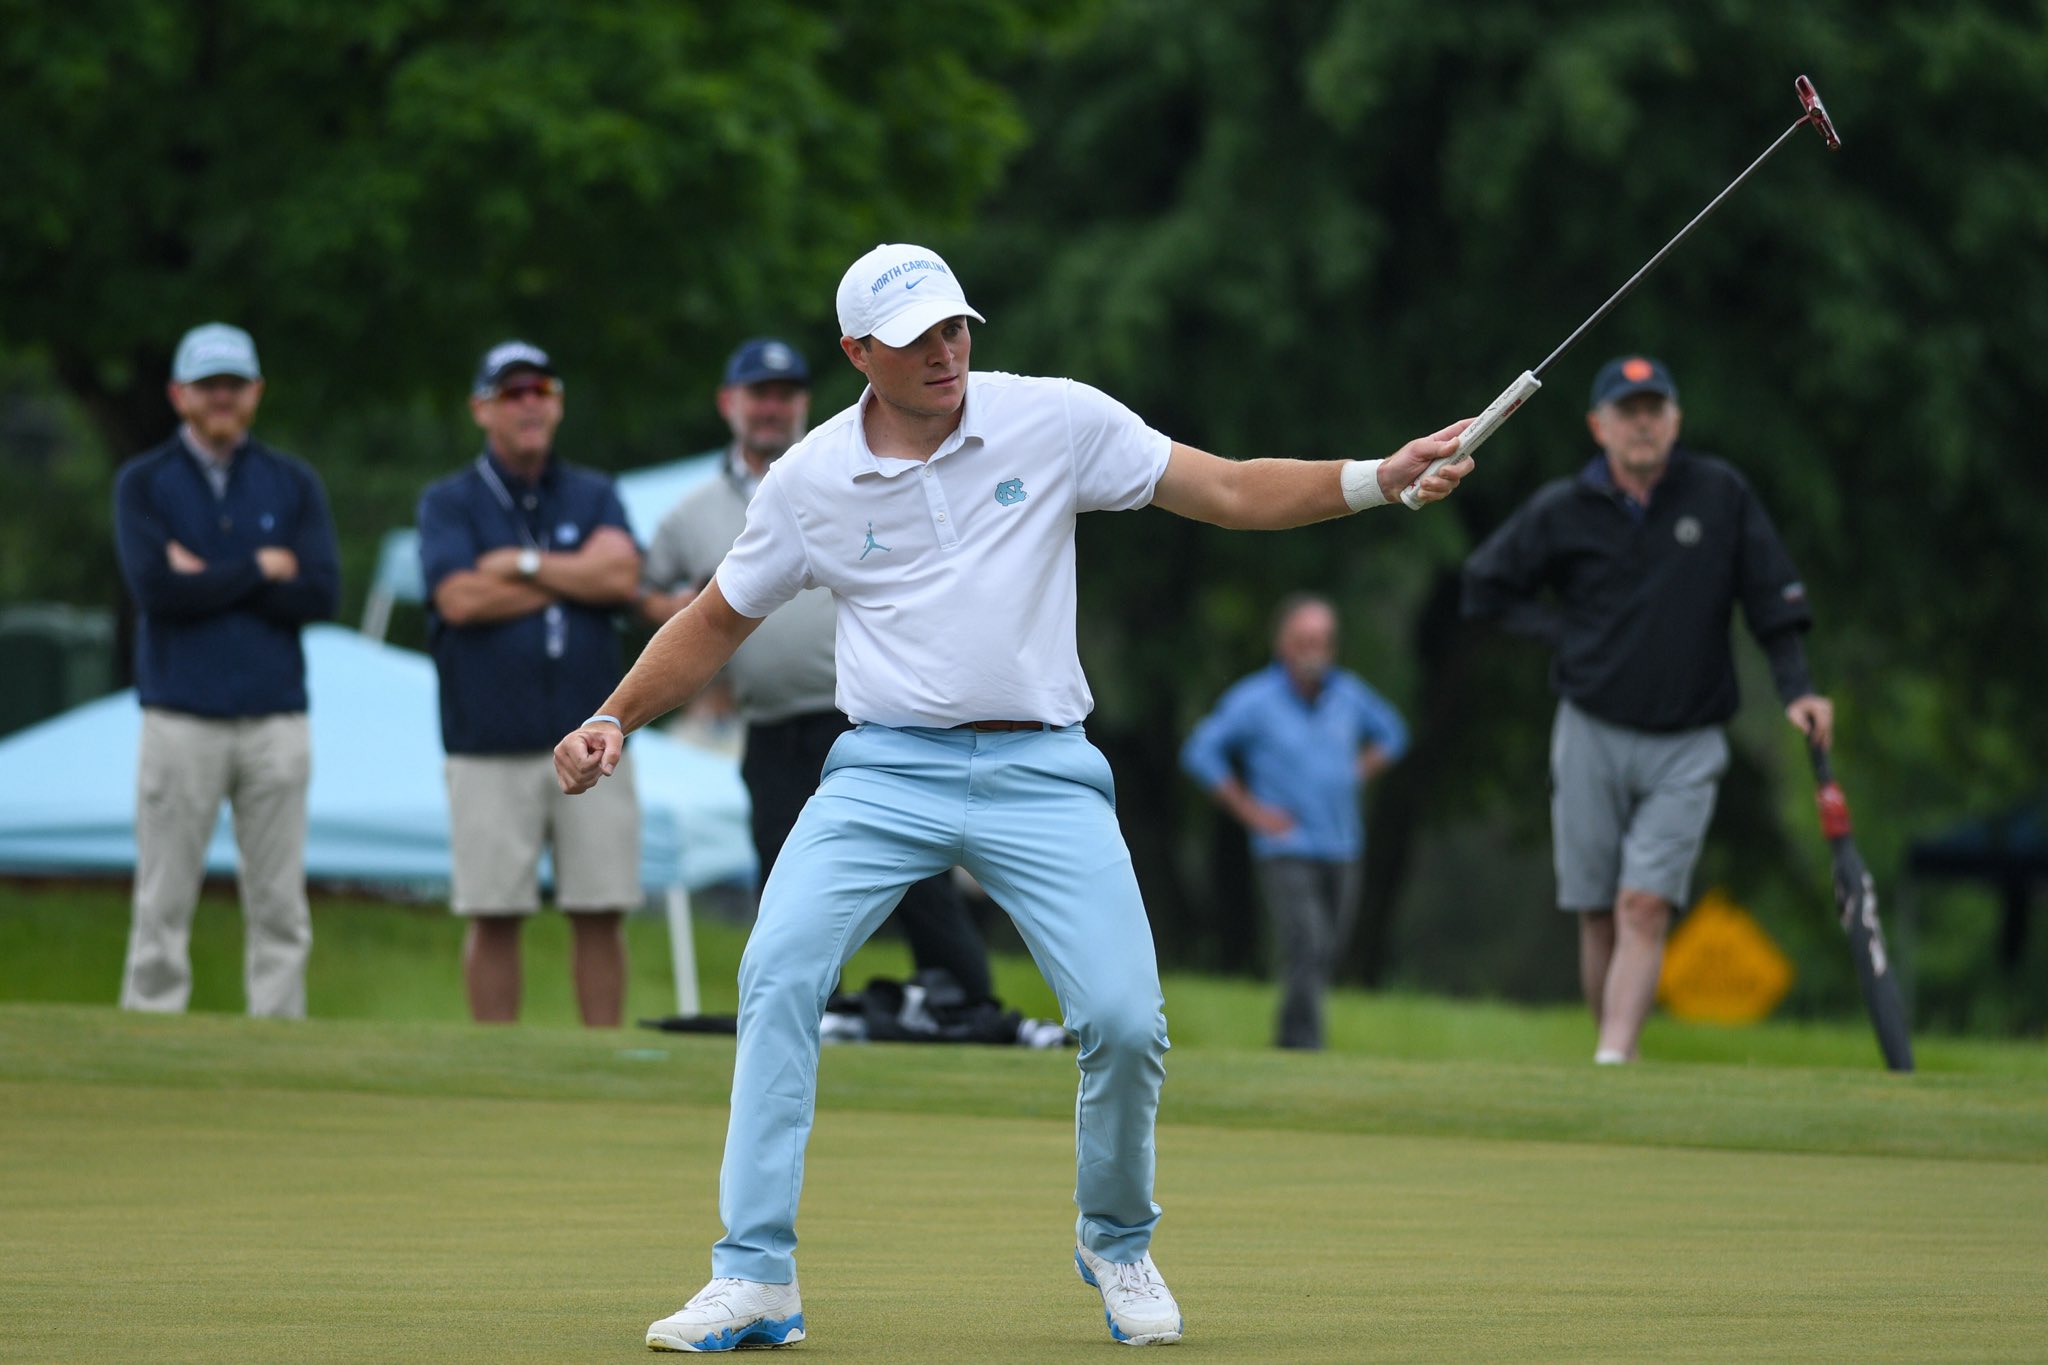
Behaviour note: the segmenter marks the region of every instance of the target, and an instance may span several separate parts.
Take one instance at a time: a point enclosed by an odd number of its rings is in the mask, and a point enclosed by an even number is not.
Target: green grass
[[[460,1021],[467,1018],[459,962],[464,925],[443,907],[323,895],[313,900],[315,944],[308,970],[309,1010],[315,1017]],[[109,883],[48,886],[0,883],[0,1000],[94,1003],[117,1000],[130,911],[125,887]],[[242,1009],[242,924],[232,892],[209,891],[201,900],[192,932],[193,1010],[238,1012]],[[568,972],[568,934],[564,917],[549,912],[532,918],[524,931],[524,1021],[571,1026],[577,1018]],[[629,1011],[644,1015],[667,1015],[676,1003],[666,922],[657,914],[629,917]],[[736,973],[746,930],[700,914],[695,937],[704,1010],[729,1013],[736,1005]],[[998,963],[1005,999],[1041,1016],[1056,1012],[1051,996],[1027,960]],[[898,939],[877,937],[849,966],[848,976],[858,983],[873,975],[904,976],[910,968],[907,953]]]
[[[325,896],[314,901],[315,943],[308,979],[310,1010],[318,1018],[461,1021],[467,1018],[459,970],[462,924],[441,908]],[[1422,1060],[1579,1061],[1591,1053],[1590,1025],[1578,1006],[1537,1007],[1340,989],[1329,1000],[1327,1027],[1330,1051]],[[0,1000],[107,1004],[117,997],[128,919],[126,889],[112,885],[0,884]],[[1656,1018],[1646,1030],[1644,1052],[1661,1060],[1861,1068],[1880,1065],[1869,1030],[1861,1020],[1729,1028]],[[1171,1034],[1177,1047],[1256,1046],[1270,1038],[1275,988],[1259,981],[1168,974],[1166,992]],[[240,919],[231,893],[204,896],[193,929],[194,1011],[237,1012],[242,1008]],[[567,931],[561,915],[543,914],[528,924],[525,956],[526,1023],[569,1026],[577,1019],[567,971]],[[2019,1073],[2048,1079],[2048,1050],[2025,1042],[1931,1036],[1916,1040],[1917,1061],[1926,1072]],[[676,1004],[666,925],[658,915],[637,915],[628,920],[630,1015],[667,1015]],[[736,1006],[736,973],[746,931],[738,926],[700,915],[695,936],[703,1010],[729,1014]],[[1057,1005],[1028,956],[998,954],[993,962],[997,991],[1007,1004],[1035,1017],[1057,1017]],[[873,976],[903,977],[911,966],[901,941],[879,936],[857,954],[845,975],[855,986]]]
[[[1346,993],[1335,1002],[1332,1051],[1308,1056],[1263,1049],[1271,993],[1255,984],[1174,977],[1166,988],[1175,1041],[1161,1118],[1158,1256],[1189,1317],[1179,1355],[1214,1360],[2038,1359],[2048,1325],[2048,1070],[2037,1047],[1927,1039],[1920,1075],[1887,1076],[1859,1027],[1697,1029],[1659,1020],[1643,1066],[1594,1070],[1577,1012]],[[238,926],[221,905],[202,914],[202,988],[216,1012],[157,1018],[108,1008],[126,910],[112,893],[1,891],[0,1048],[0,1360],[644,1360],[639,1331],[694,1290],[706,1274],[732,1052],[730,1039],[574,1029],[550,919],[530,946],[531,1026],[489,1030],[462,1024],[454,926],[442,915],[352,904],[321,905],[308,1022],[237,1016]],[[802,1260],[810,1355],[850,1361],[1120,1359],[1071,1264],[1072,1054],[877,1046],[827,1050],[805,1194]],[[669,1006],[661,925],[634,923],[636,1008]],[[709,1009],[729,1007],[737,931],[708,923],[698,938]],[[1016,1004],[1047,1010],[1027,961],[1002,961],[998,980]],[[854,971],[901,972],[900,948],[883,943]]]
[[[1191,1319],[1183,1353],[1214,1359],[2026,1358],[2048,1337],[2048,1086],[2015,1076],[1893,1077],[1841,1070],[1651,1064],[1623,1072],[1541,1063],[1428,1063],[1188,1047],[1173,1056],[1160,1135],[1161,1258]],[[142,1350],[155,1359],[640,1359],[637,1330],[697,1287],[711,1239],[730,1041],[441,1024],[131,1016],[103,1007],[0,1005],[0,1290],[0,1358],[81,1358]],[[1114,1350],[1064,1258],[1071,1217],[1071,1059],[1058,1053],[873,1047],[828,1050],[806,1191],[804,1281],[815,1354],[845,1360],[1068,1360]]]

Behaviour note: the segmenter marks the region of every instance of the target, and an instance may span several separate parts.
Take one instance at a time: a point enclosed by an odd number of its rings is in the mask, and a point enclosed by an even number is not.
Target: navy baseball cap
[[[1595,408],[1639,393],[1655,393],[1675,402],[1679,395],[1668,370],[1660,360],[1640,355],[1616,357],[1604,365],[1593,380],[1590,406]]]
[[[810,376],[803,356],[784,341],[773,338],[754,338],[741,343],[730,356],[725,368],[723,383],[727,385],[745,385],[775,381],[785,381],[808,387]]]
[[[488,350],[480,362],[473,381],[472,393],[478,396],[489,395],[513,370],[528,369],[553,377],[560,378],[548,354],[536,346],[520,340],[506,340]]]

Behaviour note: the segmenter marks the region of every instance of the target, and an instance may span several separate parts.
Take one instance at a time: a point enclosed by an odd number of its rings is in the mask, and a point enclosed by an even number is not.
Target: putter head
[[[1824,106],[1812,82],[1803,74],[1796,78],[1795,89],[1806,112],[1806,116],[1823,138],[1828,150],[1840,150],[1841,141]]]

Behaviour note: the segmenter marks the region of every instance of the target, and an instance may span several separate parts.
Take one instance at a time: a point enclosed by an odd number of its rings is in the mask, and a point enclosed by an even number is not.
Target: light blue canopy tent
[[[425,655],[376,642],[340,626],[322,625],[305,631],[313,768],[309,797],[307,873],[311,880],[395,886],[429,894],[445,891],[449,875],[448,820],[434,667]],[[140,712],[132,690],[79,706],[0,741],[0,874],[131,873],[135,863],[133,823]],[[755,878],[748,799],[735,762],[654,731],[642,731],[631,743],[642,812],[641,884],[653,898],[666,899],[676,939],[679,1008],[695,1013],[695,971],[688,936],[688,890]],[[225,810],[207,855],[209,872],[232,873],[236,854]]]
[[[618,475],[615,484],[635,538],[645,546],[665,515],[686,492],[716,475],[726,453],[721,449]],[[364,633],[381,640],[387,632],[390,613],[396,603],[420,604],[424,597],[416,528],[406,527],[388,531],[380,542],[377,566],[366,602],[362,628]]]

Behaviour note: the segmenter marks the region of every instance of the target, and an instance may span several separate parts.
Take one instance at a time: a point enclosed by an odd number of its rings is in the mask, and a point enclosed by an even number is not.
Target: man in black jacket
[[[1737,602],[1767,657],[1789,721],[1824,744],[1831,742],[1832,704],[1811,689],[1801,637],[1811,623],[1804,588],[1764,509],[1741,474],[1721,460],[1677,448],[1681,415],[1671,375],[1658,360],[1632,355],[1608,362],[1595,379],[1587,425],[1601,450],[1575,477],[1546,484],[1469,558],[1464,575],[1465,615],[1489,619],[1553,645],[1552,684],[1560,699],[1551,745],[1552,815],[1559,907],[1579,914],[1581,983],[1598,1028],[1596,1063],[1630,1062],[1655,995],[1664,944],[1676,908],[1684,903],[1729,750],[1721,727],[1736,711],[1738,694],[1730,642],[1730,613]]]
[[[116,477],[115,530],[122,573],[137,605],[135,672],[143,716],[138,767],[133,917],[120,1003],[127,1009],[182,1012],[190,997],[189,932],[221,801],[232,804],[246,932],[245,981],[249,1013],[301,1018],[311,929],[304,874],[310,751],[301,627],[336,614],[340,581],[335,533],[322,483],[310,467],[247,436],[264,388],[253,342],[240,328],[214,323],[187,332],[177,349],[167,394],[183,423],[171,439],[129,461]]]

